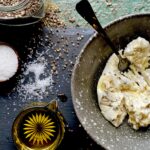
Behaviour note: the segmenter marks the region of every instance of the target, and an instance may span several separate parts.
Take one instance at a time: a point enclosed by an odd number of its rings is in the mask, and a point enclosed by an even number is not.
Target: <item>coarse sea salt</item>
[[[51,73],[45,72],[47,71],[46,68],[47,63],[46,62],[44,63],[34,62],[26,66],[26,70],[23,74],[22,79],[21,79],[19,84],[17,88],[17,91],[20,97],[22,97],[22,101],[28,101],[28,100],[36,98],[36,100],[40,100],[43,99],[44,96],[46,96],[47,92],[46,92],[48,87],[48,91],[52,91],[51,90],[53,86],[53,78]],[[28,80],[25,79],[29,78],[28,79]]]
[[[35,82],[27,84],[25,84],[24,88],[25,86],[25,88],[28,92],[28,93],[32,94],[36,94],[34,92],[37,90],[42,90],[40,91],[44,92],[46,91],[46,87],[48,87],[53,81],[51,73],[50,76],[42,79],[40,79],[40,75],[43,75],[44,73],[45,68],[45,64],[36,63],[34,64],[30,64],[27,69],[27,71],[23,74],[28,75],[30,73],[34,73],[34,78],[35,78],[34,80]]]
[[[14,50],[9,46],[5,45],[0,45],[0,80],[1,82],[9,80],[12,76],[14,76],[17,71],[19,62],[18,61],[18,57]]]

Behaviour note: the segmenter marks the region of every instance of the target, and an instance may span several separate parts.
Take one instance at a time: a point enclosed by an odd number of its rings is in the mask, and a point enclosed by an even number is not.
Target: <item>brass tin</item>
[[[65,130],[64,118],[58,110],[58,108],[57,101],[53,101],[48,104],[49,105],[43,106],[34,106],[21,111],[14,121],[12,128],[12,136],[18,150],[54,150],[59,146],[62,141],[64,136]]]

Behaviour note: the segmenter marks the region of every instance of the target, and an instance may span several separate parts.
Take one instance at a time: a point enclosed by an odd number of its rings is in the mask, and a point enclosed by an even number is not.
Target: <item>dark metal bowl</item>
[[[111,50],[102,38],[96,34],[91,37],[91,38],[85,45],[77,59],[72,75],[72,80],[71,85],[73,102],[76,113],[82,125],[87,132],[93,139],[96,143],[107,149],[116,150],[121,150],[119,149],[126,150],[145,150],[149,149],[150,145],[150,130],[146,129],[137,131],[135,131],[128,125],[126,120],[119,128],[116,128],[110,124],[107,120],[105,120],[101,113],[98,105],[97,94],[96,90],[98,81],[99,78],[110,55],[113,54]],[[138,14],[136,15],[131,15],[117,20],[111,23],[105,27],[105,29],[110,37],[117,47],[118,49],[125,48],[128,43],[135,38],[140,36],[150,41],[150,14]]]

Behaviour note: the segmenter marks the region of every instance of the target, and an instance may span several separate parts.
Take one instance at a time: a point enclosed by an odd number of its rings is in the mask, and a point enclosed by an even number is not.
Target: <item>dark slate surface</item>
[[[27,80],[32,77],[28,76],[21,76],[23,72],[22,69],[25,69],[25,63],[33,62],[38,56],[39,58],[41,53],[45,60],[50,62],[46,69],[51,71],[51,61],[57,61],[57,67],[58,75],[53,73],[53,78],[55,82],[53,87],[51,91],[49,91],[48,95],[44,96],[40,101],[48,102],[52,99],[57,99],[58,101],[59,108],[63,115],[67,123],[67,127],[65,137],[62,143],[59,148],[65,150],[93,150],[102,149],[94,142],[93,142],[81,126],[78,120],[74,111],[72,102],[70,85],[71,73],[76,57],[85,43],[93,33],[93,30],[86,30],[77,28],[63,29],[51,29],[38,27],[17,29],[13,28],[4,28],[0,27],[0,41],[8,42],[10,44],[15,47],[17,51],[20,58],[20,69],[15,79],[14,79],[9,83],[5,86],[0,89],[1,92],[0,97],[0,150],[17,150],[12,140],[11,134],[11,130],[12,124],[19,111],[23,109],[26,105],[37,101],[36,97],[31,99],[30,96],[24,97],[16,90],[16,86],[17,87],[21,78],[25,78]],[[56,95],[63,93],[68,97],[67,102],[62,102]],[[28,56],[30,52],[27,47],[33,48],[33,52],[30,58]],[[59,57],[61,52],[64,56]],[[55,51],[60,47],[60,51]]]

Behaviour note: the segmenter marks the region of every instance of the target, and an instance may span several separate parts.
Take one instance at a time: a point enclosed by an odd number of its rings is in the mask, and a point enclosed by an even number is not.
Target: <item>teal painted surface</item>
[[[145,12],[150,13],[150,0],[88,0],[90,1],[93,8],[96,13],[98,18],[102,24],[103,25],[105,25],[114,20],[126,15]],[[65,22],[68,26],[76,26],[77,24],[83,27],[89,27],[85,21],[78,15],[75,9],[75,6],[78,1],[79,0],[53,0],[53,2],[57,4],[59,7],[61,11],[61,17]],[[74,23],[70,23],[69,20],[70,18],[74,18],[75,20],[75,22]]]

